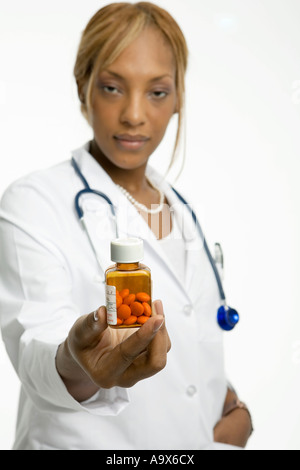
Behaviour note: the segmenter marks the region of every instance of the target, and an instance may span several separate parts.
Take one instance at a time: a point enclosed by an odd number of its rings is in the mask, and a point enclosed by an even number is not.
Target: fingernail
[[[162,301],[160,300],[155,300],[153,303],[155,310],[155,311],[157,315],[160,315],[164,316]]]
[[[158,317],[155,323],[153,328],[153,332],[156,333],[162,326],[164,322],[164,317],[160,319]]]
[[[99,319],[98,314],[98,310],[97,310],[93,312],[94,321],[97,322]]]

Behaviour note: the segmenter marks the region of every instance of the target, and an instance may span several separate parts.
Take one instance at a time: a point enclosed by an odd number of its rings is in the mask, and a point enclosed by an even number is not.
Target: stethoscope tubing
[[[205,250],[208,257],[214,273],[217,283],[221,300],[226,305],[226,298],[222,284],[221,278],[214,259],[210,251],[206,240],[203,233],[202,229],[195,213],[188,202],[184,198],[174,187],[171,187],[173,191],[181,202],[184,204],[189,211],[197,228]]]
[[[214,273],[218,287],[219,293],[221,300],[224,305],[226,304],[226,298],[219,273],[213,257],[212,256],[205,238],[201,227],[196,215],[194,211],[188,203],[184,198],[175,188],[171,186],[173,191],[177,197],[185,206],[189,211],[197,228],[205,250],[208,257]],[[94,194],[103,198],[109,204],[112,214],[115,219],[116,213],[115,208],[110,198],[103,192],[91,189],[86,179],[82,173],[74,157],[72,157],[71,162],[74,169],[76,173],[81,180],[85,188],[78,192],[75,197],[75,208],[77,213],[80,220],[82,220],[84,215],[79,203],[80,197],[84,194]]]
[[[199,222],[194,211],[184,198],[172,185],[171,188],[177,197],[186,207],[189,211],[196,226],[204,248],[214,273],[218,288],[221,302],[221,306],[218,310],[217,317],[218,322],[221,328],[228,331],[234,328],[239,320],[239,316],[237,311],[226,305],[226,298],[219,272],[214,259],[210,251]],[[80,220],[84,225],[84,214],[79,202],[81,196],[85,194],[94,194],[101,197],[109,204],[113,218],[114,218],[116,226],[116,233],[118,233],[117,229],[116,212],[115,208],[111,200],[107,195],[100,191],[94,190],[90,187],[87,181],[83,175],[75,159],[72,156],[71,163],[76,173],[84,185],[84,189],[78,192],[75,197],[75,209]]]
[[[82,182],[85,187],[85,188],[78,192],[75,197],[75,208],[77,213],[80,220],[83,219],[84,214],[82,208],[81,208],[79,203],[80,197],[84,194],[94,194],[101,197],[106,200],[106,201],[110,206],[111,211],[114,218],[116,217],[116,213],[115,208],[110,198],[104,193],[100,191],[94,190],[90,187],[87,181],[83,175],[74,157],[72,157],[71,162],[74,169],[77,175],[78,175]]]

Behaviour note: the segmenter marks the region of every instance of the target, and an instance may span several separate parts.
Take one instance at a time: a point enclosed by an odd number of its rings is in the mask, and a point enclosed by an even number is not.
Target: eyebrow
[[[126,81],[126,79],[121,75],[108,69],[106,69],[101,72],[106,72],[111,75],[118,79],[123,80],[121,81]],[[150,83],[152,83],[160,80],[167,77],[173,79],[175,78],[171,75],[167,73],[160,76],[156,77],[155,77],[149,80]]]

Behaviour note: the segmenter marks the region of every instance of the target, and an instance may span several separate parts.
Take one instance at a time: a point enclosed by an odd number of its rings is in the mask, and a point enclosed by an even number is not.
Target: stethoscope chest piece
[[[223,305],[218,309],[217,316],[217,320],[219,325],[223,330],[228,331],[232,330],[235,327],[239,320],[239,315],[237,311],[225,305]]]

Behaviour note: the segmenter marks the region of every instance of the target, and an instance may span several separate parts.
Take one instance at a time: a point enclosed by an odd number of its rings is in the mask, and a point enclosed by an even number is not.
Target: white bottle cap
[[[144,255],[143,246],[143,240],[138,238],[120,238],[112,241],[111,244],[111,260],[118,263],[132,263],[137,262],[143,259]]]

